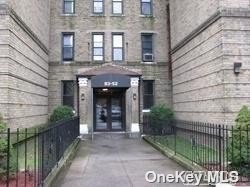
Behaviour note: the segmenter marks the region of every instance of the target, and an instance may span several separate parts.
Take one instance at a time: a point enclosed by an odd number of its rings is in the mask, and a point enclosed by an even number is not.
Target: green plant
[[[171,108],[167,107],[165,104],[159,104],[161,105],[156,105],[152,107],[150,112],[149,116],[151,120],[152,126],[154,129],[154,130],[159,132],[163,130],[164,128],[170,126],[174,118],[174,113]]]
[[[55,108],[51,116],[50,117],[50,122],[53,122],[51,123],[56,122],[62,120],[69,119],[73,117],[74,115],[72,108],[67,106],[57,106],[59,107]]]
[[[9,170],[9,174],[12,175],[13,175],[16,170],[17,166],[16,162],[14,161],[13,152],[13,148],[11,143],[10,142],[10,146],[8,149],[7,132],[7,126],[5,122],[4,122],[2,117],[0,114],[0,178],[1,180],[5,180],[6,178],[6,173],[7,169]],[[9,168],[7,168],[7,162],[8,150],[9,152]]]
[[[238,170],[241,175],[244,175],[249,176],[250,174],[250,123],[250,110],[247,106],[243,106],[238,115],[235,121],[236,121],[236,125],[232,130],[232,136],[229,147],[228,146],[229,159],[231,167]]]

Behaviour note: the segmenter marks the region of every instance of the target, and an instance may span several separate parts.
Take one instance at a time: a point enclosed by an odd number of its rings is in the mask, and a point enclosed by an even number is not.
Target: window
[[[112,33],[112,57],[113,61],[123,61],[124,56],[123,41],[123,34],[118,33],[114,33],[113,35]]]
[[[154,81],[152,80],[144,80],[143,83],[143,109],[150,109],[154,104]]]
[[[102,33],[93,33],[93,39],[92,44],[93,50],[92,48],[93,60],[96,61],[103,61],[104,59],[104,34]]]
[[[153,34],[143,34],[141,35],[142,45],[142,60],[145,62],[152,62],[154,60],[153,53]]]
[[[113,0],[112,3],[112,13],[115,14],[123,14],[123,0]]]
[[[104,10],[104,4],[103,0],[94,0],[93,11],[94,13],[99,14],[103,14]]]
[[[69,61],[74,60],[74,34],[72,33],[63,33],[63,37],[62,42],[63,42],[62,47],[62,55],[63,61]]]
[[[64,9],[63,13],[66,14],[74,14],[75,10],[75,0],[64,0],[64,4],[63,11]]]
[[[62,81],[62,104],[70,107],[74,108],[74,82],[72,81]]]
[[[141,14],[144,15],[152,15],[152,4],[151,0],[141,0]]]

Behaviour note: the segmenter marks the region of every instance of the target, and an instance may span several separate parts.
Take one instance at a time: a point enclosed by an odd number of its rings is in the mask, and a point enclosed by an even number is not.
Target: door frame
[[[122,128],[120,129],[112,129],[112,121],[111,116],[112,111],[109,110],[112,110],[111,102],[112,98],[112,95],[106,96],[98,96],[101,98],[107,98],[107,103],[108,107],[107,112],[108,113],[107,120],[107,129],[101,130],[96,128],[97,124],[96,117],[96,104],[98,95],[97,94],[95,91],[95,89],[93,89],[93,126],[94,132],[118,132],[125,131],[126,129],[126,89],[117,89],[115,90],[120,90],[119,95],[120,93],[121,111],[122,111],[121,118],[122,118],[121,121],[122,124],[121,125]]]

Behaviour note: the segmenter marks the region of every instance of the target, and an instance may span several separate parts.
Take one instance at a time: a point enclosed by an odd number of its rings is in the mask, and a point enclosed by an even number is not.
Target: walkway
[[[100,134],[95,136],[94,142],[88,141],[82,141],[78,152],[71,165],[62,172],[60,174],[52,187],[131,187],[129,186],[138,187],[157,186],[180,187],[185,185],[179,184],[151,184],[145,181],[145,173],[148,171],[154,171],[157,173],[169,174],[168,173],[174,174],[175,171],[182,171],[182,168],[172,161],[164,156],[141,139],[129,139],[124,137],[124,135],[114,134]]]

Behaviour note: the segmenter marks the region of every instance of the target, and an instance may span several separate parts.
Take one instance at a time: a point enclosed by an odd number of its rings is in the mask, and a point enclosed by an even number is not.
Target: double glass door
[[[123,94],[121,93],[112,94],[108,95],[99,94],[97,93],[95,97],[95,130],[98,131],[119,131],[124,130],[123,122],[124,118],[124,109]]]

